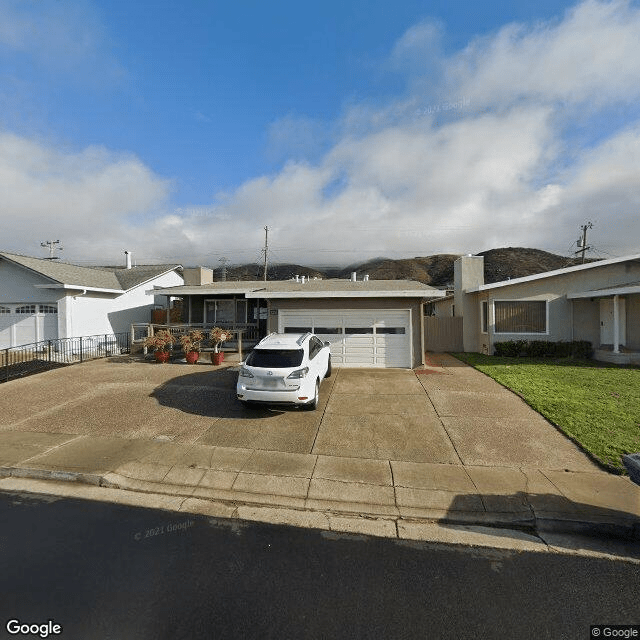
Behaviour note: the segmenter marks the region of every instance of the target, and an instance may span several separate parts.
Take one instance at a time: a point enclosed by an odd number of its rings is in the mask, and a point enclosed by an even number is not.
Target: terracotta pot
[[[198,361],[200,353],[196,351],[192,351],[187,353],[186,353],[185,357],[188,364],[194,364]]]
[[[157,362],[162,363],[166,363],[169,361],[170,353],[167,351],[155,351],[154,355]]]
[[[223,362],[224,358],[224,353],[222,352],[212,352],[211,355],[211,359],[213,364],[215,365],[219,365]]]

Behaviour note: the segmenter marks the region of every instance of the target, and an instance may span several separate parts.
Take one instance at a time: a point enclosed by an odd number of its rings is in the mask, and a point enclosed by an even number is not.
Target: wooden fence
[[[428,316],[424,318],[425,346],[426,351],[437,352],[461,352],[464,350],[463,343],[463,317],[442,317]]]

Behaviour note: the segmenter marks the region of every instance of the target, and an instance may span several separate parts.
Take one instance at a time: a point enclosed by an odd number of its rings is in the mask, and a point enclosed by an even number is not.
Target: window
[[[36,307],[35,303],[30,305],[22,305],[17,307],[16,312],[16,313],[21,314],[35,314],[36,312]]]
[[[405,327],[376,327],[376,334],[380,335],[381,334],[393,334],[397,335],[401,334],[405,334]]]
[[[315,327],[315,333],[321,335],[342,334],[343,331],[341,327]]]
[[[246,360],[246,364],[253,367],[276,368],[287,368],[299,366],[302,362],[304,354],[302,349],[297,350],[277,349],[254,349]]]
[[[0,314],[10,314],[11,312],[10,308],[2,306],[0,306]]]
[[[367,327],[345,327],[345,333],[350,335],[361,334],[373,334],[373,326]]]
[[[39,309],[40,313],[47,314],[57,314],[58,310],[56,306],[48,305],[39,305]]]
[[[312,337],[309,342],[309,360],[313,359],[321,350],[323,348],[323,344],[320,340],[315,337]]]
[[[481,333],[488,333],[488,301],[481,301]]]
[[[284,328],[284,333],[303,334],[313,332],[310,326],[305,327],[297,326],[288,326]]]
[[[494,303],[495,325],[495,333],[547,333],[547,311],[547,301],[525,301],[497,301]]]

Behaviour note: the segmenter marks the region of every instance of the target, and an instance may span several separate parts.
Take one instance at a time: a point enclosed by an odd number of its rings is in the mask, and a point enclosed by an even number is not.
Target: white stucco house
[[[182,285],[181,265],[175,264],[144,266],[131,266],[130,255],[122,268],[104,267],[87,267],[4,252],[0,252],[0,349],[51,339],[129,332],[132,322],[150,322],[151,310],[164,302],[165,297],[156,299],[145,294],[149,289]]]
[[[512,340],[527,340],[562,341],[585,340],[591,342],[598,360],[620,363],[640,363],[640,254],[602,260],[489,284],[484,284],[484,264],[482,256],[461,256],[454,265],[454,295],[433,303],[435,316],[444,319],[453,317],[462,319],[462,327],[464,351],[493,353],[496,342]]]
[[[370,280],[367,276],[358,280],[353,273],[351,279],[308,279],[304,277],[285,281],[238,281],[213,282],[211,270],[201,268],[185,269],[185,285],[177,287],[171,287],[150,293],[182,298],[183,323],[210,328],[215,325],[232,328],[241,328],[261,338],[271,332],[294,333],[314,332],[331,345],[332,364],[345,367],[388,367],[411,368],[424,364],[423,302],[444,296],[445,292],[415,281],[407,280]]]

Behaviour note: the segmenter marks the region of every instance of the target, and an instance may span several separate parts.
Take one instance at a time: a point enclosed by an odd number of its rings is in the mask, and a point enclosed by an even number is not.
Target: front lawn
[[[603,463],[619,471],[624,471],[621,454],[640,452],[640,369],[604,365],[590,361],[537,359],[531,358],[505,358],[472,353],[455,353],[454,356],[480,370],[519,395],[531,406]]]

